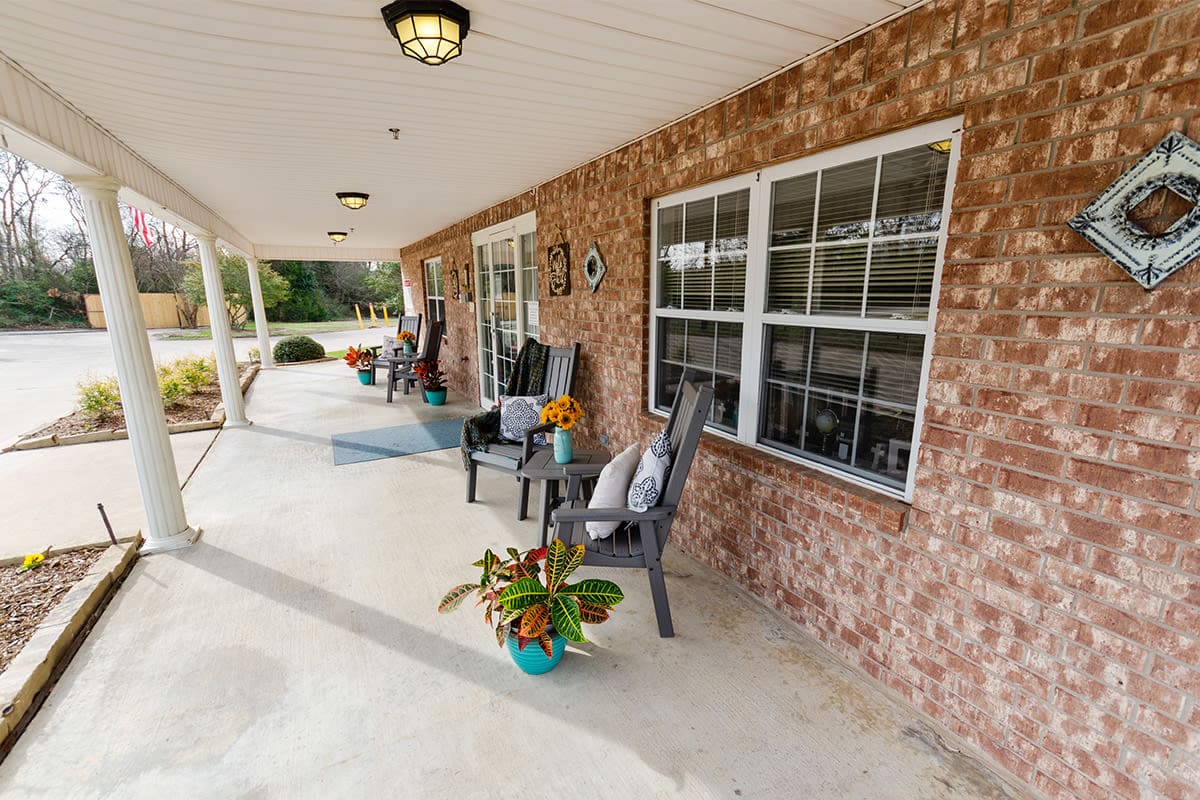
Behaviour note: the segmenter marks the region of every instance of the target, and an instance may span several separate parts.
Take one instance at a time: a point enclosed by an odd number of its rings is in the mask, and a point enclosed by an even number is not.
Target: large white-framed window
[[[445,321],[445,303],[442,258],[440,256],[427,259],[423,262],[425,283],[427,324],[437,320]],[[443,327],[443,337],[446,331]]]
[[[912,128],[654,200],[652,207],[652,347],[649,407],[665,413],[682,377],[714,385],[714,401],[708,429],[895,496],[910,500],[936,313],[935,301],[945,244],[961,117]]]

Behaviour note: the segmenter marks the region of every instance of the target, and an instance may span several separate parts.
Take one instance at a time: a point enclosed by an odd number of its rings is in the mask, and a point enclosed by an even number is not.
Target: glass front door
[[[516,221],[493,231],[479,233],[473,237],[477,273],[480,382],[481,405],[487,407],[495,403],[504,390],[515,364],[517,355],[526,338],[538,336],[538,310],[536,264],[536,235],[531,214]]]

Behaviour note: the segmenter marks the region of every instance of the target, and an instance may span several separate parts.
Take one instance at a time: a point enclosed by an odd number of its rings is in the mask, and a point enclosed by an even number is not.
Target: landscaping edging
[[[128,439],[128,429],[121,428],[108,431],[100,431],[62,436],[54,435],[19,440],[5,449],[18,451],[40,449],[49,447]],[[178,423],[167,424],[169,434],[189,432],[221,428],[225,420],[224,406],[220,403],[214,410],[209,420],[202,420]],[[240,391],[244,395],[262,367],[256,364],[250,367],[240,381]]]
[[[72,586],[36,629],[33,635],[0,676],[0,759],[5,755],[45,698],[50,688],[137,558],[142,539],[140,535],[109,546],[81,579]],[[19,559],[5,559],[4,564],[19,563]],[[79,549],[74,547],[50,553]]]
[[[340,360],[332,357],[322,357],[322,358],[303,361],[291,362],[275,362],[275,367],[284,367],[306,365]]]

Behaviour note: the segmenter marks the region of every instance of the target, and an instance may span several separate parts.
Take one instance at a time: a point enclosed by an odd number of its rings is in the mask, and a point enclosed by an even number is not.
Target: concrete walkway
[[[515,485],[497,474],[481,475],[478,504],[463,503],[464,475],[455,450],[334,467],[328,435],[471,412],[469,401],[435,410],[415,396],[384,404],[381,387],[360,387],[345,366],[329,363],[261,373],[248,396],[253,427],[222,432],[185,491],[190,519],[206,531],[197,547],[141,560],[37,717],[0,769],[0,793],[6,798],[513,798],[868,798],[980,800],[1013,796],[973,760],[945,749],[913,712],[892,704],[794,628],[719,576],[672,549],[667,575],[678,637],[658,639],[645,576],[634,571],[592,570],[620,582],[628,596],[608,624],[588,629],[593,642],[572,648],[556,671],[538,678],[519,673],[473,609],[439,617],[434,608],[446,588],[475,576],[471,564],[485,547],[532,546],[537,525],[514,521]]]

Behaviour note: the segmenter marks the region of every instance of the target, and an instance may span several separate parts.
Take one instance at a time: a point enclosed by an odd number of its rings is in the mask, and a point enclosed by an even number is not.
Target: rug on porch
[[[458,417],[448,419],[333,435],[334,465],[342,465],[453,448],[459,445],[463,419]]]

